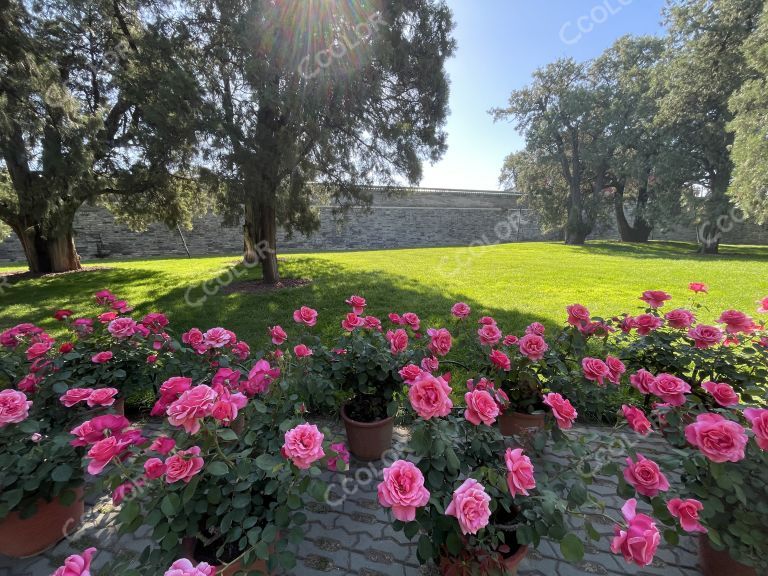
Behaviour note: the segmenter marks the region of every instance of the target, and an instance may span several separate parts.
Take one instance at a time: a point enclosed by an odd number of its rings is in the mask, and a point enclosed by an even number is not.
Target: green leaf
[[[458,556],[463,548],[461,540],[456,532],[452,530],[448,535],[446,539],[446,546],[449,552],[454,556]]]
[[[423,561],[428,560],[432,558],[432,543],[430,537],[427,535],[422,535],[419,540],[417,550],[418,557]]]
[[[261,469],[267,472],[271,472],[276,466],[285,461],[271,454],[261,454],[254,461],[257,466]]]
[[[560,543],[560,549],[563,556],[568,562],[575,563],[580,562],[584,556],[584,546],[580,539],[574,533],[567,533]]]
[[[234,431],[229,428],[220,428],[217,430],[217,434],[223,441],[234,441],[238,440],[238,436]]]
[[[167,517],[171,517],[175,516],[180,507],[180,500],[178,496],[174,493],[168,493],[162,500],[160,506],[161,510]]]
[[[214,461],[207,465],[207,470],[211,475],[216,476],[221,476],[226,475],[229,471],[229,469],[225,463],[220,461]]]

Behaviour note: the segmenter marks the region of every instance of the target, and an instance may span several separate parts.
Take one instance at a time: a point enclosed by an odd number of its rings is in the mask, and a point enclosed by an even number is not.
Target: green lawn
[[[97,312],[91,294],[107,287],[136,306],[137,314],[158,310],[168,313],[178,331],[195,325],[204,328],[216,325],[226,326],[257,347],[264,342],[265,327],[278,323],[290,329],[292,311],[302,303],[320,311],[319,329],[328,334],[336,334],[342,314],[349,311],[343,300],[353,292],[369,299],[369,313],[383,317],[390,311],[418,313],[428,326],[448,323],[450,306],[459,299],[471,305],[474,311],[495,316],[505,332],[518,331],[535,319],[553,327],[563,322],[565,305],[579,301],[598,315],[640,311],[639,293],[646,289],[666,289],[676,297],[673,302],[683,307],[689,301],[688,282],[697,280],[710,285],[708,321],[714,319],[724,308],[737,307],[754,314],[758,298],[768,295],[768,247],[726,246],[719,256],[698,256],[692,244],[655,242],[642,247],[609,242],[593,242],[582,248],[552,243],[524,243],[475,248],[447,248],[282,255],[282,276],[312,279],[312,285],[269,293],[216,293],[196,308],[185,303],[185,293],[195,302],[204,294],[199,283],[222,276],[237,260],[236,256],[92,262],[110,269],[24,280],[11,285],[0,284],[0,329],[24,321],[38,322],[56,332],[56,322],[49,317],[56,308],[68,307],[83,315]],[[255,278],[258,274],[251,270],[246,277]],[[13,269],[6,265],[0,271]]]

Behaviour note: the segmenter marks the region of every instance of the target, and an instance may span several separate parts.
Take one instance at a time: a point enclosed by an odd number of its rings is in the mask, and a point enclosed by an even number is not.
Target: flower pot
[[[706,534],[699,535],[699,557],[703,575],[706,576],[757,576],[757,571],[753,568],[737,562],[733,560],[727,550],[720,551],[716,550],[712,547]]]
[[[258,559],[246,566],[239,559],[224,568],[218,566],[216,572],[216,576],[234,576],[239,572],[251,573],[256,572],[267,575],[269,573],[267,569],[267,564],[265,560]],[[196,563],[209,560],[196,558],[196,549],[199,549],[197,539],[192,537],[187,537],[182,539],[181,548],[184,557]]]
[[[379,460],[386,451],[391,448],[393,435],[394,417],[390,417],[373,422],[359,422],[348,417],[346,411],[346,404],[341,409],[341,415],[345,426],[350,452],[359,459],[365,461]]]
[[[533,414],[508,411],[498,416],[499,428],[502,434],[506,436],[525,434],[532,434],[545,427],[545,412]]]
[[[83,489],[82,485],[74,490],[76,495],[71,505],[63,505],[58,497],[49,502],[41,498],[36,504],[37,512],[31,518],[21,519],[18,513],[13,512],[0,521],[0,554],[16,558],[23,558],[36,555],[50,548],[77,529],[84,511]]]
[[[479,564],[468,566],[459,559],[445,556],[441,558],[440,565],[440,573],[444,576],[463,576],[470,573],[474,576],[517,576],[519,565],[527,555],[528,550],[528,546],[519,546],[517,550],[512,555],[508,556],[503,559],[503,570],[500,574],[498,564],[494,563],[493,567],[484,567]]]

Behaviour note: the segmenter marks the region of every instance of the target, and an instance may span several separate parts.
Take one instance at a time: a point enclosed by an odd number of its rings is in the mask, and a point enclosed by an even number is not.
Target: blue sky
[[[532,71],[560,57],[569,56],[581,61],[597,56],[618,38],[626,34],[662,34],[661,15],[664,0],[447,0],[454,13],[455,28],[454,33],[458,46],[455,56],[447,64],[451,85],[450,103],[451,113],[447,123],[448,151],[441,161],[433,166],[425,165],[421,186],[481,189],[498,189],[498,177],[504,157],[510,152],[523,147],[524,141],[509,123],[494,123],[487,110],[506,105],[511,90],[528,85]]]

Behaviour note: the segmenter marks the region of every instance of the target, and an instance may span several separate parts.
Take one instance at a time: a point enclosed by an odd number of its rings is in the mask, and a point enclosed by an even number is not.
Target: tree
[[[380,4],[358,0],[346,2],[275,2],[264,0],[203,0],[194,3],[188,25],[198,42],[199,72],[206,96],[209,143],[205,179],[219,186],[223,211],[230,215],[244,214],[244,260],[261,263],[265,283],[278,282],[277,227],[309,233],[319,224],[311,208],[312,191],[322,190],[338,208],[371,200],[362,185],[420,181],[422,159],[438,160],[446,148],[443,126],[447,115],[448,83],[443,65],[453,51],[451,13],[442,0],[394,0]]]
[[[179,34],[167,6],[158,0],[54,0],[31,4],[18,0],[2,0],[0,10],[0,148],[7,170],[6,185],[0,186],[0,219],[14,231],[22,244],[31,272],[66,271],[81,267],[73,238],[73,219],[80,205],[100,201],[120,212],[128,221],[140,226],[155,218],[172,224],[189,220],[192,211],[200,206],[190,168],[195,152],[195,109],[198,99],[194,77],[185,70],[180,56],[189,40]]]
[[[768,121],[768,40],[768,4],[765,4],[758,27],[746,40],[743,47],[743,54],[755,77],[746,81],[731,98],[729,104],[734,117],[728,127],[735,134],[732,150],[732,160],[734,164],[734,174],[728,194],[735,199],[748,216],[762,224],[768,222]]]

